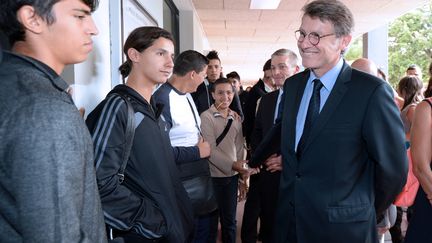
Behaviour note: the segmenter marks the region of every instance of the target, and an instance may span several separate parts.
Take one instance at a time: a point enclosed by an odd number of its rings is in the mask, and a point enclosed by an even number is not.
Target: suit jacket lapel
[[[288,132],[287,136],[288,142],[289,153],[295,155],[295,146],[296,130],[296,126],[297,116],[300,104],[304,91],[307,81],[310,75],[310,71],[306,70],[301,77],[300,75],[297,81],[297,86],[292,89],[297,91],[293,94],[291,94],[295,96],[294,102],[290,104],[285,104],[290,112],[287,113],[287,119],[284,123],[289,125],[287,128]],[[284,92],[284,95],[292,95],[288,92]],[[284,99],[287,100],[292,100],[290,99]]]
[[[268,95],[269,95],[268,106],[267,104],[268,110],[268,115],[272,117],[265,120],[267,120],[272,123],[270,124],[273,125],[274,123],[274,118],[276,114],[275,114],[277,103],[277,101],[279,94],[280,91],[277,92],[265,94]],[[279,102],[283,102],[282,100]],[[279,114],[279,111],[278,112]]]
[[[348,82],[351,80],[351,74],[352,70],[350,66],[345,62],[340,73],[331,92],[318,117],[315,123],[311,129],[311,132],[307,140],[305,146],[304,151],[305,153],[309,146],[317,136],[324,127],[335,110],[345,94],[348,88],[346,84]]]

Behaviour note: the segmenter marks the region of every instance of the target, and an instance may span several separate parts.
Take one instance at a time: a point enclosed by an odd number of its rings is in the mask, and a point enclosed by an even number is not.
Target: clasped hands
[[[249,188],[249,179],[250,175],[256,174],[259,172],[259,168],[250,168],[247,163],[249,162],[246,160],[238,160],[240,161],[235,161],[232,166],[232,169],[238,172],[239,172],[240,175],[238,187],[238,201],[241,201],[245,199]]]

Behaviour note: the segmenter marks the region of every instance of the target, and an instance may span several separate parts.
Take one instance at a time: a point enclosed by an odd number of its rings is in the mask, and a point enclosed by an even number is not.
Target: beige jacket
[[[237,174],[237,172],[232,169],[232,164],[236,161],[245,159],[245,155],[244,140],[242,130],[242,125],[240,119],[235,119],[235,111],[230,110],[227,118],[222,117],[213,104],[210,108],[201,114],[201,128],[205,142],[208,141],[211,147],[211,152],[209,160],[210,171],[212,177],[229,177]],[[225,137],[217,147],[216,145],[216,140],[223,131],[229,119],[233,119],[232,125]]]

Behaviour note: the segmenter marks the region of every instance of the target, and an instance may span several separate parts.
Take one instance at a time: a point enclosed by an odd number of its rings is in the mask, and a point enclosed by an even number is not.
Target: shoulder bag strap
[[[227,124],[223,131],[216,140],[216,146],[218,146],[223,139],[224,139],[232,124],[233,120],[234,119],[229,119]]]
[[[196,117],[196,115],[192,105],[188,97],[186,95],[186,98],[188,102],[192,113],[196,124],[196,128],[198,129],[200,135],[202,136],[202,133]]]
[[[232,124],[233,120],[234,119],[229,119],[227,124],[223,131],[216,140],[216,145],[217,147],[222,140],[223,140],[230,128]],[[191,103],[189,99],[187,97],[187,100],[191,109],[192,113],[193,114],[197,129],[198,129],[201,135],[202,135],[201,130],[198,124],[194,110]]]

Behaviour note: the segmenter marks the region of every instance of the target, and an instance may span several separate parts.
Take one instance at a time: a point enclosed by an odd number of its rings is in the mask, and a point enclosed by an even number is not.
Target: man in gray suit
[[[0,0],[0,30],[9,40],[11,51],[3,51],[0,63],[0,78],[2,85],[0,95],[0,242],[86,242],[103,243],[107,241],[103,216],[95,174],[92,139],[87,128],[68,91],[68,84],[60,76],[66,65],[84,62],[92,49],[92,37],[99,33],[91,15],[98,5],[99,0],[46,0],[42,1],[30,0],[24,1]]]
[[[288,79],[284,85],[281,150],[283,163],[274,236],[276,242],[333,242],[377,242],[376,222],[382,213],[392,202],[403,186],[406,180],[408,166],[404,144],[404,131],[390,86],[378,78],[351,68],[344,60],[342,55],[352,39],[351,33],[354,23],[352,13],[344,4],[336,0],[319,0],[308,3],[303,9],[304,13],[300,28],[295,32],[300,55],[306,70]]]

